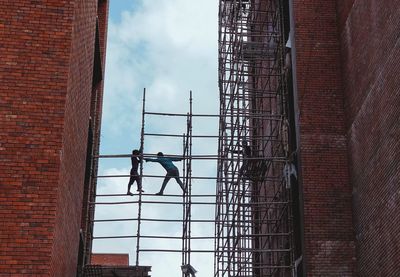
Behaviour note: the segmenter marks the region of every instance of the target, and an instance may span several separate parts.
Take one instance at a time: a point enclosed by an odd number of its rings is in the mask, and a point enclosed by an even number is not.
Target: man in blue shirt
[[[171,178],[175,178],[175,179],[180,186],[183,192],[184,191],[185,192],[184,186],[182,182],[179,177],[179,171],[177,167],[171,162],[174,161],[181,161],[182,159],[183,158],[165,157],[162,152],[158,152],[157,154],[157,158],[153,159],[149,158],[145,159],[146,162],[157,162],[161,164],[167,172],[167,173],[163,182],[160,191],[155,195],[163,195],[164,190],[168,182]]]

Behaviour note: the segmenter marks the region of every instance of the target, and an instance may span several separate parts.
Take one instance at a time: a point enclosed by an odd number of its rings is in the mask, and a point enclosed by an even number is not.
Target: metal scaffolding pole
[[[144,87],[143,91],[142,110],[142,123],[141,128],[140,149],[140,179],[142,179],[143,175],[143,163],[144,141],[145,119],[145,110],[146,90]],[[138,206],[137,227],[137,232],[136,237],[137,235],[136,246],[136,266],[139,266],[140,252],[140,247],[141,225],[142,203],[142,192],[140,189],[138,196]]]
[[[183,151],[183,155],[167,155],[173,158],[183,157],[184,162],[183,167],[183,173],[182,177],[185,190],[182,194],[177,195],[171,194],[164,194],[162,198],[153,194],[147,194],[140,191],[136,194],[130,194],[135,198],[132,200],[110,200],[110,197],[116,198],[128,196],[125,194],[97,194],[96,199],[92,199],[89,203],[92,210],[98,206],[111,207],[130,205],[137,211],[137,216],[128,218],[91,218],[91,224],[97,224],[114,224],[120,222],[135,222],[137,226],[136,234],[120,235],[112,234],[92,237],[93,240],[135,239],[136,243],[136,266],[140,266],[141,254],[150,252],[171,253],[182,253],[181,266],[191,266],[191,254],[194,253],[212,255],[215,251],[210,245],[209,249],[194,249],[192,246],[192,240],[209,241],[209,244],[216,237],[212,236],[192,236],[192,223],[199,224],[215,224],[213,219],[192,218],[192,206],[207,207],[215,207],[215,194],[202,194],[192,195],[192,180],[214,181],[216,176],[204,176],[192,177],[192,163],[193,157],[197,160],[207,162],[212,161],[216,161],[218,157],[215,153],[207,154],[193,155],[192,151],[193,139],[215,139],[219,136],[203,135],[193,135],[193,117],[200,118],[219,118],[219,115],[211,114],[201,114],[193,115],[193,102],[192,91],[190,91],[189,106],[189,112],[185,114],[152,112],[146,111],[146,88],[143,93],[141,137],[140,140],[140,159],[153,158],[157,155],[146,153],[144,147],[145,138],[150,136],[161,137],[170,137],[178,139],[182,138]],[[145,122],[147,116],[167,118],[173,119],[177,117],[186,118],[186,133],[182,135],[159,133],[145,133]],[[182,206],[182,218],[169,218],[143,217],[141,214],[153,205],[159,205],[175,207]],[[178,237],[164,234],[147,234],[145,229],[142,224],[163,224],[178,223],[182,224],[182,235]],[[181,249],[165,249],[154,247],[148,247],[148,244],[141,242],[144,240],[154,240],[153,246],[157,240],[181,240]],[[98,154],[93,157],[97,161],[101,159],[126,159],[131,157],[131,154],[123,154],[101,155]],[[157,180],[166,176],[154,175],[147,175],[143,174],[143,164],[140,162],[140,178],[148,178],[152,180]],[[97,180],[107,178],[126,178],[131,176],[127,174],[125,175],[103,175],[92,176]],[[182,277],[188,276],[182,269]],[[192,196],[200,200],[192,201]]]
[[[253,277],[278,276],[293,276],[294,270],[292,207],[290,178],[284,173],[290,165],[290,156],[288,141],[288,124],[289,118],[287,110],[288,102],[284,64],[285,54],[285,42],[282,0],[220,0],[219,11],[219,79],[220,101],[220,125],[219,133],[217,187],[216,191],[217,205],[215,215],[215,229],[216,239],[215,244],[214,277],[230,276]]]
[[[182,233],[182,266],[187,266],[191,264],[191,240],[192,238],[191,233],[192,213],[191,215],[192,207],[192,142],[192,111],[193,113],[192,104],[192,91],[190,91],[189,105],[189,112],[187,115],[187,129],[186,134],[184,137],[184,157],[186,173],[184,179],[184,184],[185,190],[183,194],[183,210]],[[190,277],[186,272],[182,271],[182,277]]]

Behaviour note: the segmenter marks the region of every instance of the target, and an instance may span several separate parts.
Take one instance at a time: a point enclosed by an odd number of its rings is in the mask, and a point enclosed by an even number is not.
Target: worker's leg
[[[133,183],[134,183],[135,179],[135,178],[133,175],[132,177],[133,173],[131,170],[130,175],[131,175],[129,181],[128,185],[127,194],[128,195],[133,195],[130,190]]]
[[[175,178],[176,181],[180,186],[183,192],[184,191],[185,191],[184,185],[183,184],[181,180],[180,181],[179,172],[176,168],[175,170],[171,170],[170,172],[170,176]]]
[[[184,190],[185,192],[184,186],[182,182],[179,177],[180,176],[176,177],[175,178],[176,182],[179,184],[183,192]]]
[[[162,195],[164,191],[167,184],[171,177],[170,176],[167,171],[167,175],[165,177],[160,190],[157,194],[156,192],[157,195]]]
[[[136,179],[137,185],[137,191],[140,192],[144,192],[142,189],[142,184],[140,176],[136,176],[135,181]]]

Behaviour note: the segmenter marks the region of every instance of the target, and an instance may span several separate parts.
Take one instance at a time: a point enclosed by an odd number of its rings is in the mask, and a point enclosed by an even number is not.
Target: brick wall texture
[[[375,0],[353,0],[351,1],[338,1],[339,34],[341,39],[343,78],[345,101],[345,108],[347,119],[346,130],[348,144],[351,178],[353,189],[353,202],[354,222],[357,251],[357,263],[360,276],[400,276],[400,185],[400,139],[400,77],[400,1],[392,0],[383,1]]]
[[[93,253],[91,257],[91,264],[95,265],[116,266],[129,266],[129,254],[107,254]]]
[[[43,276],[74,276],[76,271],[81,221],[83,190],[91,99],[96,21],[98,0],[71,0],[67,1],[49,0],[18,0],[12,1],[0,0],[0,83],[0,167],[0,276],[16,275]]]
[[[348,162],[345,117],[343,103],[344,99],[341,70],[340,42],[338,32],[338,23],[336,15],[336,1],[328,0],[311,0],[307,1],[293,1],[293,9],[295,22],[295,35],[297,89],[300,149],[299,150],[302,180],[304,224],[304,260],[307,276],[355,276],[355,248],[352,224],[352,191],[348,167]]]
[[[296,66],[300,153],[304,214],[304,258],[307,276],[400,276],[400,223],[398,208],[400,203],[400,158],[400,130],[398,122],[400,115],[400,44],[400,6],[397,0],[310,0],[293,2],[295,29]],[[101,0],[102,8],[98,11],[98,0],[0,0],[0,226],[0,276],[18,275],[37,276],[74,276],[76,271],[81,220],[89,118],[94,109],[98,114],[94,117],[95,151],[98,146],[102,93],[102,82],[95,90],[92,83],[95,46],[96,17],[99,11],[100,47],[104,65],[107,13],[107,1]]]
[[[400,160],[398,156],[400,152],[400,129],[398,121],[400,117],[400,17],[400,6],[398,1],[358,0],[312,0],[308,1],[293,1],[295,35],[297,90],[301,167],[304,207],[304,251],[307,276],[400,276],[400,224],[399,206],[400,202]]]

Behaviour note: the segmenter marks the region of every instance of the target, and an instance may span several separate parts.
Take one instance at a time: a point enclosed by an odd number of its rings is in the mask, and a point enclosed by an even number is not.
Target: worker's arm
[[[171,161],[182,161],[183,159],[184,158],[173,157],[169,157]]]
[[[154,158],[145,158],[144,160],[147,162],[158,162],[158,158],[152,159]]]
[[[142,163],[143,161],[143,154],[142,149],[139,149],[139,156],[138,157],[139,163]]]

